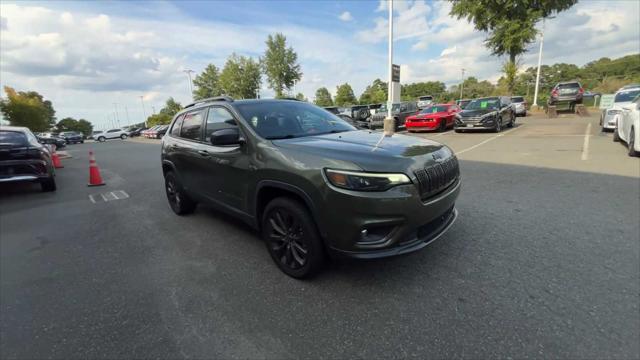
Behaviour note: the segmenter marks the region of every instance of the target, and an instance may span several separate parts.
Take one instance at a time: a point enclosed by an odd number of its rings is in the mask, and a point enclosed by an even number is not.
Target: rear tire
[[[457,128],[453,130],[457,133],[461,133],[464,131],[459,129],[457,129]]]
[[[613,142],[619,142],[621,139],[619,135],[618,130],[616,127],[613,132]],[[603,132],[605,132],[607,130],[603,128]]]
[[[123,134],[119,137],[123,140],[125,140],[127,137],[127,135],[125,134]]]
[[[512,115],[511,120],[507,125],[509,128],[513,128],[515,124],[516,119],[516,115],[514,115],[516,114]]]
[[[51,177],[45,180],[44,180],[40,183],[42,191],[45,192],[51,192],[56,191],[57,188],[54,176],[51,176]]]
[[[261,227],[262,235],[270,255],[281,271],[294,278],[307,278],[317,274],[324,264],[324,247],[314,221],[306,207],[298,201],[284,197],[280,197],[271,201],[267,206],[263,214]]]
[[[192,213],[195,209],[197,205],[184,191],[182,187],[174,173],[171,171],[165,174],[165,189],[171,209],[178,215],[183,215]]]
[[[493,132],[497,133],[501,132],[502,128],[502,120],[503,119],[499,118],[496,120],[496,124],[493,130]]]

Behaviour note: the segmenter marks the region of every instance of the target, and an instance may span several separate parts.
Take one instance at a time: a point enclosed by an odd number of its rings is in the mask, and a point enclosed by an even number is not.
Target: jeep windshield
[[[616,103],[623,102],[631,102],[639,93],[640,95],[640,89],[635,89],[633,90],[627,90],[618,92],[615,96],[614,102]]]
[[[330,112],[305,102],[291,101],[275,101],[273,102],[253,102],[239,103],[235,105],[236,109],[255,131],[262,137],[266,139],[282,139],[334,133],[357,130],[355,128]]]
[[[499,108],[499,99],[497,98],[485,98],[483,99],[476,99],[471,101],[465,108],[465,110],[484,110],[486,109],[495,110]]]

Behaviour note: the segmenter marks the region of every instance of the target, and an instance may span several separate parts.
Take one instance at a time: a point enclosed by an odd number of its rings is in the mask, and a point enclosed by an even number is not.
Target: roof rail
[[[207,103],[207,102],[220,101],[232,102],[235,100],[234,99],[228,96],[222,96],[212,97],[199,100],[193,102],[185,106],[184,105],[184,109],[195,106],[195,105]]]
[[[300,101],[304,101],[294,97],[282,97],[277,99],[281,100],[285,100]]]

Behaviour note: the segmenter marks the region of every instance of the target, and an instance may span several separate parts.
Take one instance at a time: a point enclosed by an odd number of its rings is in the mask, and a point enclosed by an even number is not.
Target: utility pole
[[[189,69],[182,70],[187,74],[189,81],[189,87],[191,96],[193,102],[193,87],[192,78],[191,74],[195,72],[194,71]]]
[[[127,106],[125,104],[125,108],[127,123],[127,125],[130,125],[130,121],[129,117],[128,110]]]
[[[463,67],[461,70],[462,75],[462,79],[460,87],[460,101],[462,101],[463,97],[463,93],[464,79],[464,75],[466,70]]]
[[[384,120],[383,127],[385,135],[391,136],[395,131],[395,122],[392,116],[393,97],[392,96],[393,86],[392,81],[393,83],[393,0],[389,0],[388,3],[388,88],[387,111],[387,116]]]
[[[534,94],[534,98],[532,106],[534,106],[538,107],[537,101],[538,97],[541,66],[543,48],[544,36],[546,18],[543,18],[542,29],[540,39],[540,45],[539,49],[538,62],[536,78]],[[549,19],[552,19],[556,17],[554,17],[549,17]]]

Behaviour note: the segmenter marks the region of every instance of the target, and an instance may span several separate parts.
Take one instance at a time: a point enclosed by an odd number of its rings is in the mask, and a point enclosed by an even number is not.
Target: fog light
[[[370,244],[385,241],[394,228],[394,226],[376,226],[374,227],[370,227],[362,229],[360,234],[360,238],[358,242],[361,244]]]

